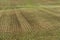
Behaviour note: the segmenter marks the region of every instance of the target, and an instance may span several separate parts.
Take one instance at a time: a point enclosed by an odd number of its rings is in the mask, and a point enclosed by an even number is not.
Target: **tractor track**
[[[20,13],[16,12],[16,15],[20,23],[21,23],[22,31],[23,31],[27,32],[25,31],[29,32],[27,31],[31,32],[32,30],[31,31],[31,26],[27,20],[22,14],[21,10]],[[18,14],[17,15],[17,13],[18,13]]]

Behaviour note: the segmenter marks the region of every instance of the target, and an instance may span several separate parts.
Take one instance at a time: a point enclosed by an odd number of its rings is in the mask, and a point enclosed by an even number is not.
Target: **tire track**
[[[43,9],[47,11],[48,12],[52,12],[49,14],[51,14],[55,15],[59,17],[60,16],[59,12],[60,14],[60,12],[54,11],[51,7],[51,9],[43,7]]]
[[[32,27],[32,29],[35,29],[35,31],[38,30],[43,30],[47,29],[43,27],[40,23],[41,22],[38,15],[37,16],[38,12],[37,11],[37,15],[36,12],[32,13],[25,12],[27,13],[23,12],[22,14]],[[32,15],[36,16],[34,17],[30,16]],[[30,14],[30,15],[29,16],[29,14]]]
[[[39,13],[37,13],[35,12],[35,13],[30,13],[29,14],[27,12],[26,13],[23,11],[22,15],[23,14],[23,16],[26,18],[30,25],[32,25],[33,28],[33,30],[32,30],[34,32],[34,34],[37,34],[40,33],[42,31],[43,33],[45,33],[46,36],[47,34],[51,34],[52,36],[55,36],[56,33],[55,31],[56,31],[56,29],[58,29],[58,27],[56,27],[50,23],[49,21],[45,20],[45,21],[49,22],[49,23],[47,23],[42,21],[42,24],[41,23],[37,23],[38,21],[41,22],[41,21],[38,20],[42,20],[37,18],[37,20],[31,18],[34,18],[34,17],[31,17],[31,15],[33,15],[34,14],[36,16],[35,18],[38,16],[38,17],[41,17],[39,16]],[[44,18],[44,16],[42,16],[42,19],[46,19],[46,18]],[[30,18],[32,19],[32,21],[35,21],[35,22],[31,22]],[[44,23],[46,24],[44,25]],[[37,30],[37,28],[39,29]],[[52,33],[55,33],[55,34]],[[34,23],[32,24],[32,23]],[[39,24],[41,24],[39,25]],[[34,30],[34,29],[36,29]],[[41,29],[43,29],[41,30]],[[46,32],[48,32],[46,33]],[[36,14],[36,15],[35,14]],[[49,15],[48,15],[49,16]],[[37,21],[37,22],[36,21]],[[34,26],[35,25],[35,26]],[[37,25],[38,25],[38,26]],[[44,25],[44,26],[43,25]],[[54,31],[55,30],[55,31]]]
[[[20,23],[19,23],[15,14],[9,14],[9,15],[4,12],[4,14],[2,14],[1,18],[0,16],[0,25],[1,31],[0,32],[12,32],[10,33],[16,32],[20,32],[18,28],[20,27]]]
[[[18,19],[15,13],[13,12],[14,14],[11,15],[11,18],[12,18],[12,22],[11,21],[12,29],[13,29],[14,33],[16,32],[18,33],[18,32],[21,32],[21,24],[19,23]],[[15,24],[15,25],[12,25],[12,24]],[[14,27],[13,27],[14,26]]]
[[[20,11],[16,12],[17,17],[20,23],[22,28],[22,32],[31,32],[32,30],[31,31],[31,26],[27,21],[24,16],[23,16],[21,11],[19,12]],[[17,15],[17,13],[18,13],[18,14]]]
[[[44,19],[47,19],[48,22],[50,22],[52,26],[52,28],[49,27],[49,28],[51,31],[56,30],[60,28],[60,25],[59,25],[60,24],[59,21],[58,21],[59,19],[57,19],[59,17],[55,16],[55,15],[51,14],[49,12],[47,12],[48,11],[42,8],[42,9],[40,9],[40,11],[41,13],[39,15],[42,16]],[[57,23],[57,24],[56,24]],[[49,26],[49,25],[48,26]],[[52,29],[52,30],[51,29]]]
[[[60,18],[59,20],[60,17],[56,16],[57,15],[53,14],[55,12],[52,12],[44,8],[41,8],[40,11],[42,11],[44,14],[44,15],[48,16],[45,18],[49,18],[48,17],[58,22],[60,21]],[[46,13],[44,13],[44,12],[45,12]]]

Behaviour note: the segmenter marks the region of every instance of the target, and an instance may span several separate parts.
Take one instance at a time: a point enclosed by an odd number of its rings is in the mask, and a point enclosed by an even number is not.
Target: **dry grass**
[[[50,11],[51,9],[48,9],[48,8],[42,8],[42,7],[38,9],[38,8],[20,8],[20,9],[7,9],[7,10],[2,10],[0,11],[0,38],[1,40],[59,40],[60,38],[59,37],[60,37],[60,19],[59,19],[60,17],[58,15],[57,16],[55,14],[57,14],[57,13],[54,14],[54,12],[53,12],[54,10],[52,9],[53,11]],[[56,11],[55,11],[56,12]]]
[[[0,40],[60,40],[60,7],[52,7],[48,7],[48,5],[52,6],[53,5],[59,5],[60,6],[60,0],[55,1],[57,0],[0,0]],[[46,5],[46,7],[41,7],[45,5]]]

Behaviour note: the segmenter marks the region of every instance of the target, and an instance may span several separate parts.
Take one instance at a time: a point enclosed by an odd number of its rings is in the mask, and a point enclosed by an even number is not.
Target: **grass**
[[[46,6],[51,5],[59,5],[60,3],[59,4],[60,1],[59,0],[55,1],[57,0],[44,0],[46,1],[42,0],[0,0],[0,9],[5,9],[10,8],[14,9],[12,8],[17,8],[21,7],[19,8],[24,7],[31,7],[43,5],[48,5]]]
[[[12,1],[8,0],[0,0],[0,5],[1,3],[0,8],[0,40],[60,40],[60,14],[59,9],[60,11],[60,4],[59,6],[60,2],[59,4],[60,1],[59,0],[57,1],[53,0],[53,1],[48,0],[50,1],[48,3],[47,0],[43,1],[44,0],[24,0],[26,1],[22,0],[10,0]]]
[[[7,39],[12,40],[59,40],[60,38],[60,27],[59,23],[60,25],[60,20],[58,14],[57,16],[53,14],[55,13],[51,11],[50,12],[50,8],[49,10],[42,7],[38,8],[23,8],[17,9],[13,9],[9,10],[11,9],[3,10],[0,12],[1,17],[0,15],[0,39],[3,40],[9,40]],[[56,12],[56,14],[57,14],[57,13]],[[5,21],[4,22],[4,20],[5,20]]]

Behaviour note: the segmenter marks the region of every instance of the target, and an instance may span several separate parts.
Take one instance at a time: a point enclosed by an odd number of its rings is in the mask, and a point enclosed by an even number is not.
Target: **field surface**
[[[59,3],[60,5],[60,0],[0,0],[0,40],[60,40],[60,6]]]

